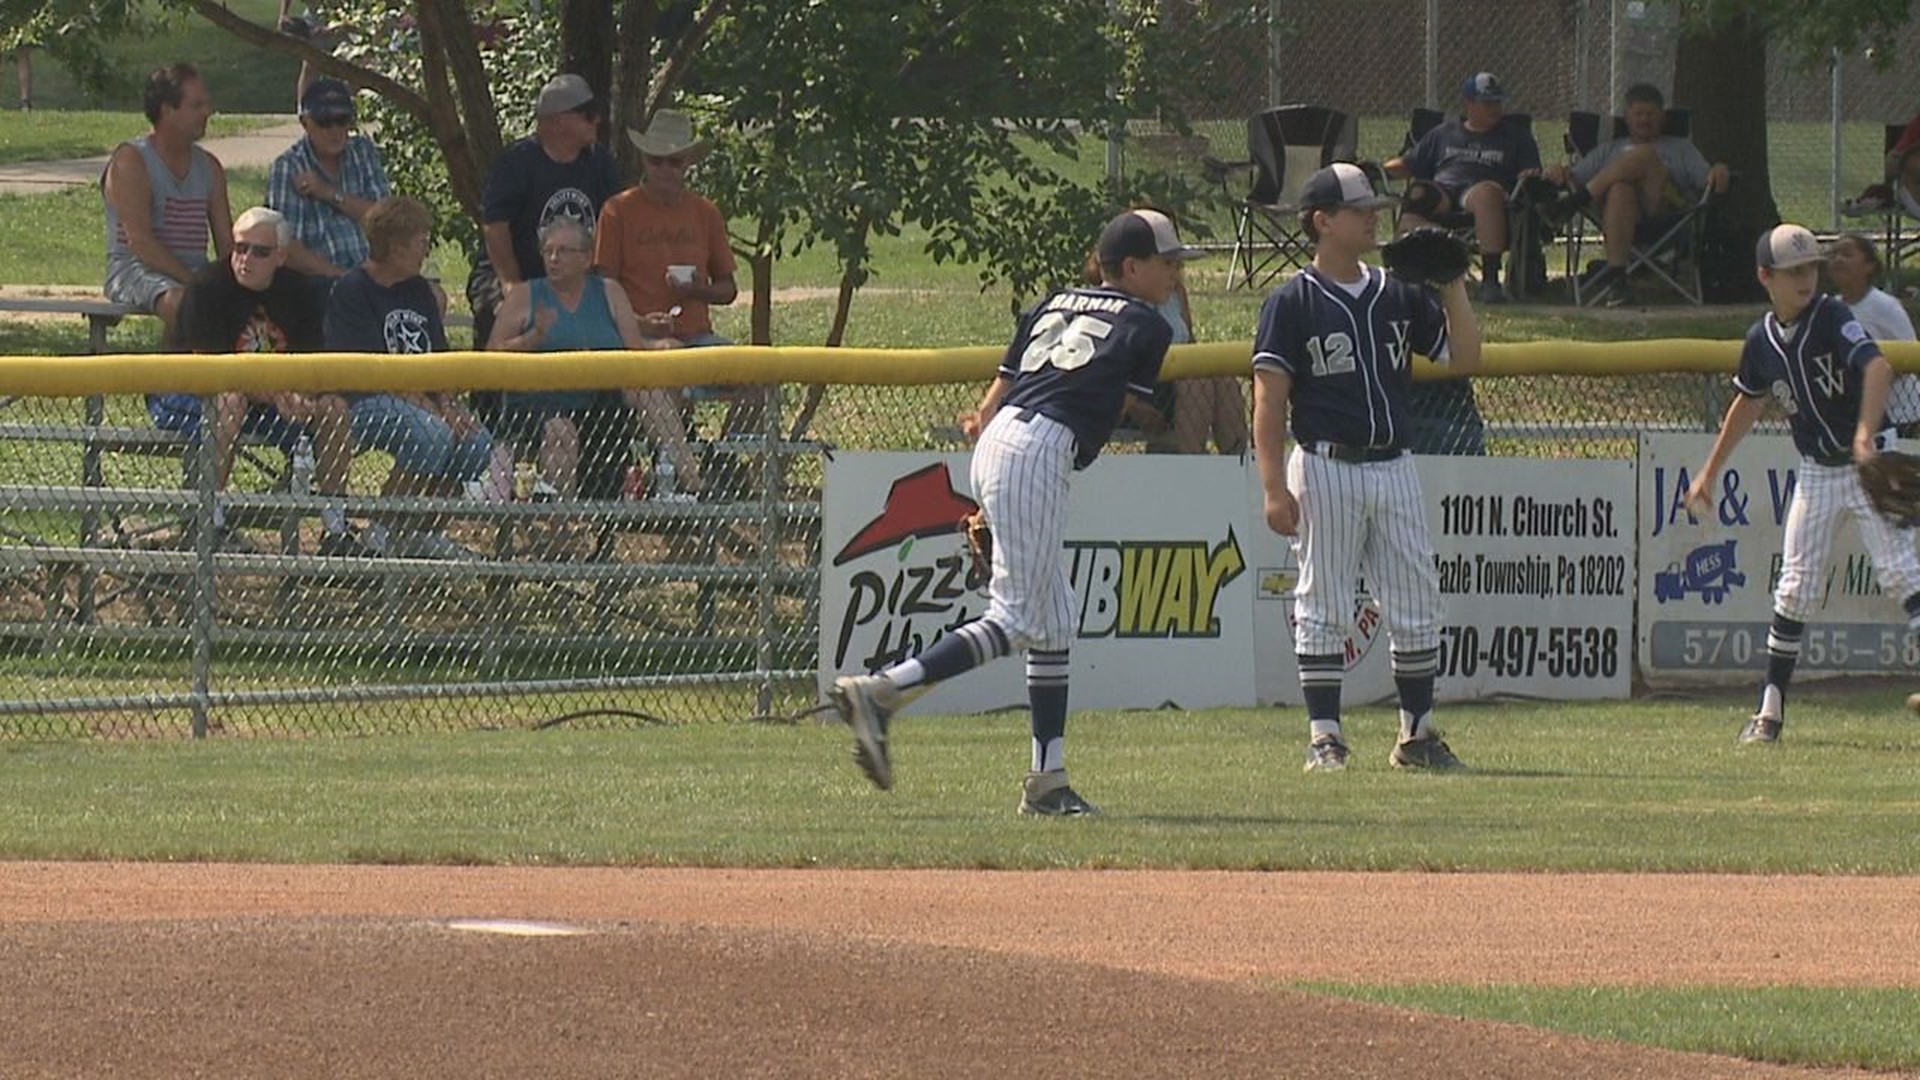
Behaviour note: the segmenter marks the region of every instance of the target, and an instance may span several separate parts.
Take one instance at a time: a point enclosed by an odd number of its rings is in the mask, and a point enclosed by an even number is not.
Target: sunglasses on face
[[[691,159],[686,156],[665,156],[643,155],[645,162],[650,166],[663,165],[681,169],[687,168],[691,163]]]
[[[245,255],[260,258],[269,258],[278,250],[276,245],[259,244],[242,241],[236,241],[233,250],[235,255]]]
[[[316,127],[324,129],[343,129],[351,127],[354,121],[352,117],[338,117],[325,119],[308,117],[312,124]]]

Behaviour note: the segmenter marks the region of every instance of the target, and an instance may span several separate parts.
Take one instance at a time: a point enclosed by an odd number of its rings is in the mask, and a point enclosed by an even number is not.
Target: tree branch
[[[708,0],[695,20],[682,35],[664,64],[659,68],[647,92],[643,116],[638,118],[640,127],[648,126],[654,113],[678,84],[714,25],[730,8],[732,0]]]
[[[192,0],[192,10],[211,23],[255,46],[300,58],[316,70],[340,79],[357,88],[371,91],[425,123],[430,121],[430,108],[426,99],[411,89],[377,72],[339,58],[304,41],[262,26],[234,13],[216,0]]]

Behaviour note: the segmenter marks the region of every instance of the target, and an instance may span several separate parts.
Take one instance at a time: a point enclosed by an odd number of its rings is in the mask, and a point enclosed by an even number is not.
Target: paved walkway
[[[60,161],[20,163],[0,166],[0,194],[43,194],[71,186],[95,184],[109,159],[104,155]],[[288,118],[283,122],[243,135],[206,139],[200,144],[228,167],[268,167],[273,159],[303,134],[296,119]]]

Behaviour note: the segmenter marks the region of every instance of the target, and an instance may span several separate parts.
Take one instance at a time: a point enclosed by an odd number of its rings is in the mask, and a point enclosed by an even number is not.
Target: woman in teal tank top
[[[532,279],[510,293],[499,310],[488,348],[497,351],[556,352],[627,349],[637,351],[671,347],[675,341],[645,338],[623,288],[590,271],[592,237],[588,227],[573,219],[558,218],[541,229],[540,238],[546,277]],[[580,482],[582,418],[603,396],[602,390],[509,391],[502,396],[501,435],[520,445],[537,438],[541,476],[563,498],[577,497]],[[701,488],[699,461],[691,449],[684,423],[670,394],[665,390],[622,391],[625,406],[639,416],[646,431],[675,462],[681,490],[696,494]]]

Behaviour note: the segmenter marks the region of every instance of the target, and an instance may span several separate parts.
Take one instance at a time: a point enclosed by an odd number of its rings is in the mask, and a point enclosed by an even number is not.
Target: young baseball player
[[[1767,640],[1768,666],[1758,708],[1737,737],[1741,744],[1774,745],[1785,723],[1784,698],[1798,658],[1806,622],[1822,607],[1833,532],[1841,517],[1852,515],[1887,593],[1902,598],[1910,627],[1920,631],[1920,562],[1911,533],[1899,530],[1873,512],[1853,467],[1895,444],[1885,409],[1894,373],[1875,343],[1841,299],[1818,291],[1818,266],[1825,258],[1814,235],[1800,225],[1782,224],[1760,237],[1756,252],[1757,272],[1773,308],[1749,329],[1733,385],[1737,393],[1707,459],[1693,479],[1686,500],[1691,511],[1706,520],[1712,511],[1715,483],[1721,468],[1772,397],[1786,413],[1800,459],[1794,491],[1784,528],[1782,569],[1774,592],[1774,612]]]
[[[994,533],[989,605],[985,615],[941,637],[921,655],[872,675],[839,678],[830,694],[841,716],[854,730],[856,760],[879,788],[892,787],[887,723],[908,689],[942,681],[1023,648],[1031,708],[1032,762],[1017,810],[1025,814],[1076,816],[1099,812],[1070,786],[1063,758],[1068,707],[1069,648],[1075,629],[1075,606],[1062,556],[1070,474],[1094,462],[1129,398],[1150,399],[1171,339],[1171,327],[1155,308],[1174,291],[1179,263],[1202,253],[1181,243],[1171,220],[1158,211],[1142,209],[1121,213],[1106,226],[1096,248],[1105,283],[1057,291],[1023,317],[994,379],[965,429],[977,442],[970,470],[972,489]]]
[[[1480,366],[1481,334],[1461,277],[1435,291],[1409,284],[1359,260],[1377,246],[1378,211],[1394,200],[1377,194],[1360,168],[1342,162],[1315,172],[1304,185],[1302,224],[1317,246],[1312,265],[1269,296],[1262,309],[1254,343],[1254,437],[1269,527],[1294,540],[1301,571],[1295,594],[1295,648],[1310,727],[1307,771],[1344,770],[1350,751],[1340,723],[1345,644],[1361,581],[1384,609],[1400,706],[1400,734],[1389,761],[1398,768],[1456,769],[1462,766],[1433,725],[1432,708],[1439,639],[1440,595],[1423,499],[1408,446],[1412,355],[1419,352],[1466,374]],[[1285,452],[1289,407],[1295,448]]]

